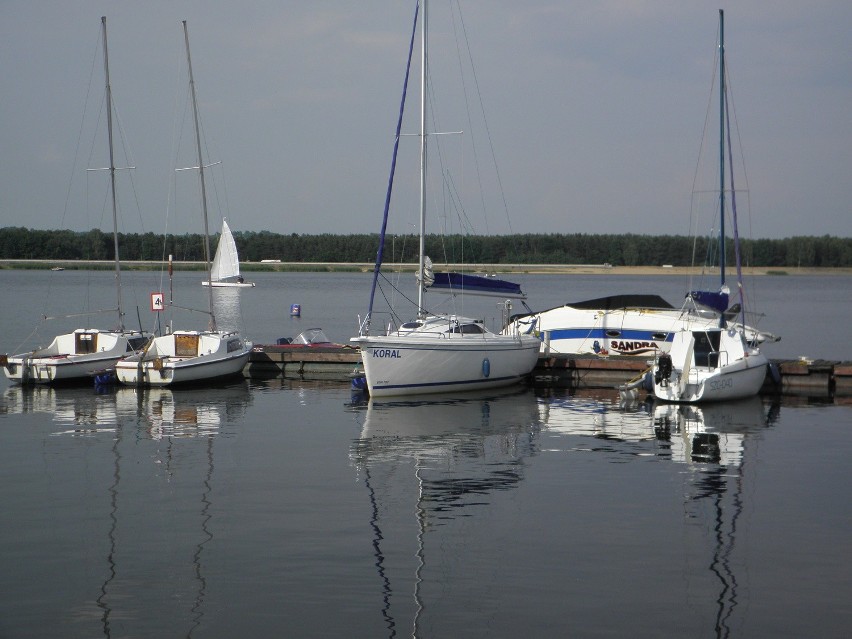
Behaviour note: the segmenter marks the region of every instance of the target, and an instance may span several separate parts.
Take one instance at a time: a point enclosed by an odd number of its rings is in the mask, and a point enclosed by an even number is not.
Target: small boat
[[[223,219],[221,234],[210,272],[210,279],[201,282],[203,286],[224,287],[242,287],[247,288],[254,287],[255,283],[245,281],[241,274],[237,249],[232,233],[226,219]]]
[[[1,356],[0,361],[7,379],[16,383],[53,383],[83,381],[89,379],[98,372],[111,368],[117,361],[140,348],[148,341],[150,335],[140,330],[127,329],[124,325],[124,316],[122,300],[121,270],[118,242],[117,206],[112,125],[113,109],[108,56],[106,18],[101,17],[104,61],[107,123],[109,144],[109,166],[112,208],[114,249],[114,265],[117,302],[116,308],[111,310],[117,313],[117,327],[107,330],[88,327],[76,329],[72,332],[56,336],[48,346],[37,348],[28,352]],[[63,271],[63,267],[55,266],[51,271]]]
[[[724,313],[716,327],[684,327],[674,335],[669,353],[657,357],[651,369],[654,395],[662,401],[692,403],[737,399],[756,396],[764,382],[770,362],[755,344],[750,343],[742,325],[729,324]],[[724,276],[726,193],[730,192],[738,288],[740,295],[739,309],[744,308],[741,262],[736,209],[736,191],[734,187],[734,170],[729,161],[730,187],[726,187],[725,157],[731,155],[727,88],[725,78],[724,31],[724,12],[719,10],[720,155],[719,185],[720,247],[720,271],[723,275],[723,289],[720,294],[727,296],[724,286]],[[700,298],[704,294],[694,293],[690,296]],[[726,131],[728,143],[726,148]]]
[[[424,252],[426,208],[426,139],[431,133],[426,130],[428,37],[427,1],[422,1],[416,9],[397,129],[381,234],[367,314],[359,329],[359,335],[349,341],[359,346],[368,390],[371,397],[478,390],[510,385],[519,381],[531,372],[537,361],[540,341],[535,336],[518,333],[503,335],[491,332],[481,320],[453,314],[439,315],[426,313],[423,297],[428,286],[436,285],[453,293],[493,294],[505,298],[522,296],[517,285],[490,278],[460,274],[432,274],[429,261]],[[420,231],[417,309],[417,317],[396,327],[391,326],[381,335],[370,334],[374,297],[382,263],[387,221],[412,53],[421,4],[420,26],[422,47],[421,64],[420,176]]]
[[[65,270],[64,267],[56,266],[50,269],[51,271],[56,272],[64,271]]]
[[[118,362],[114,369],[119,382],[129,385],[154,386],[171,386],[179,384],[196,383],[241,374],[248,360],[253,344],[242,338],[238,331],[225,331],[217,329],[214,310],[213,287],[208,289],[209,321],[207,330],[178,330],[152,339],[143,350]],[[207,220],[207,201],[197,103],[190,53],[187,25],[183,20],[183,25],[195,128],[204,226],[208,281],[212,281],[209,257],[209,236]]]
[[[295,349],[298,348],[352,348],[348,346],[330,341],[321,328],[310,328],[301,332],[294,338],[279,338],[273,348]]]

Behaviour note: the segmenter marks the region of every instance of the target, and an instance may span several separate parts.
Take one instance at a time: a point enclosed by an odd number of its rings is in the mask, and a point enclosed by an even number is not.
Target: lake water
[[[0,381],[0,637],[231,637],[235,636],[458,637],[574,636],[593,637],[847,637],[852,627],[852,548],[851,401],[765,398],[689,410],[619,402],[616,392],[513,388],[503,392],[403,401],[366,402],[345,385],[273,379],[234,382],[207,389],[161,390],[16,387]],[[339,342],[354,334],[369,286],[369,274],[250,274],[258,287],[221,295],[220,324],[240,326],[258,344],[317,325]],[[852,360],[849,342],[838,343],[836,328],[852,313],[852,277],[759,277],[763,327],[784,337],[766,350],[771,357]],[[67,325],[63,321],[44,322],[31,337],[39,316],[65,309],[114,306],[111,275],[105,273],[0,271],[8,302],[0,307],[4,351],[44,341]],[[677,277],[527,276],[524,284],[537,308],[627,290],[658,292],[676,302],[685,284]],[[133,314],[149,324],[148,294],[169,287],[154,273],[124,273]],[[176,276],[176,304],[204,306],[199,274]],[[203,315],[189,316],[179,326],[204,327]],[[288,316],[292,303],[301,304],[301,318]]]

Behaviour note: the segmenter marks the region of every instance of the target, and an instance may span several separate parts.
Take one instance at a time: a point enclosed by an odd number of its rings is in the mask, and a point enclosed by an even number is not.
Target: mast
[[[721,287],[725,286],[726,281],[725,270],[726,255],[725,250],[725,167],[724,150],[725,146],[726,92],[726,87],[724,53],[724,11],[719,9],[719,48],[720,82],[719,108],[720,114],[720,144],[719,148],[720,174],[720,237],[719,258]]]
[[[426,135],[427,69],[427,35],[428,27],[427,0],[423,0],[422,4],[423,8],[421,29],[421,146],[420,161],[421,165],[420,186],[420,231],[419,254],[419,267],[420,279],[418,285],[418,316],[424,316],[425,270],[425,229],[426,195],[427,150]]]
[[[191,92],[196,139],[197,152],[201,191],[203,217],[205,261],[208,281],[209,315],[210,319],[208,329],[212,331],[216,331],[216,324],[213,303],[213,293],[208,222],[206,190],[198,112],[197,101],[192,68],[187,25],[186,20],[182,21],[185,39],[189,79]]]
[[[419,12],[419,3],[416,7],[410,40],[402,93],[400,103],[392,156],[390,172],[388,181],[378,248],[373,275],[367,315],[363,324],[360,328],[360,334],[365,335],[369,334],[372,317],[375,293],[382,264],[391,197],[392,193],[404,112],[414,46],[416,39],[416,30]]]
[[[114,159],[112,116],[112,107],[111,88],[109,72],[108,49],[106,21],[106,17],[102,16],[103,47],[105,80],[107,121],[109,152],[109,166],[111,190],[114,248],[114,261],[117,299],[118,331],[124,331],[121,288],[120,264],[118,238],[117,207],[115,176],[116,169]]]

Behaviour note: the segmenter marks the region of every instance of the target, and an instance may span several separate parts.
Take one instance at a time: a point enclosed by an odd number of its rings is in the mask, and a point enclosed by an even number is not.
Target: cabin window
[[[178,357],[195,357],[198,353],[198,343],[199,337],[196,335],[174,335],[175,343],[175,355]]]
[[[616,338],[620,336],[621,332],[617,330],[607,330],[606,333],[607,336],[612,338]]]
[[[416,321],[411,321],[413,322],[408,322],[404,323],[399,327],[402,329],[412,330],[415,329],[420,328],[422,324],[421,323]]]
[[[485,331],[480,325],[476,324],[469,324],[452,325],[447,332],[448,333],[475,334],[481,334]]]
[[[242,345],[242,341],[238,338],[235,338],[228,341],[227,348],[227,352],[233,352],[241,349]]]
[[[97,352],[97,333],[77,333],[75,336],[75,353],[79,355]]]

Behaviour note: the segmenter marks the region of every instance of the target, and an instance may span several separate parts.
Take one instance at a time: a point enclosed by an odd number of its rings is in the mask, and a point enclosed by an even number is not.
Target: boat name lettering
[[[661,349],[654,341],[622,341],[612,340],[610,343],[610,350],[619,352],[620,353],[642,353]]]
[[[372,349],[372,357],[383,358],[401,358],[400,350],[396,349],[388,349]]]
[[[710,382],[709,386],[711,391],[717,391],[733,387],[733,380],[730,376],[719,380],[715,380]]]

